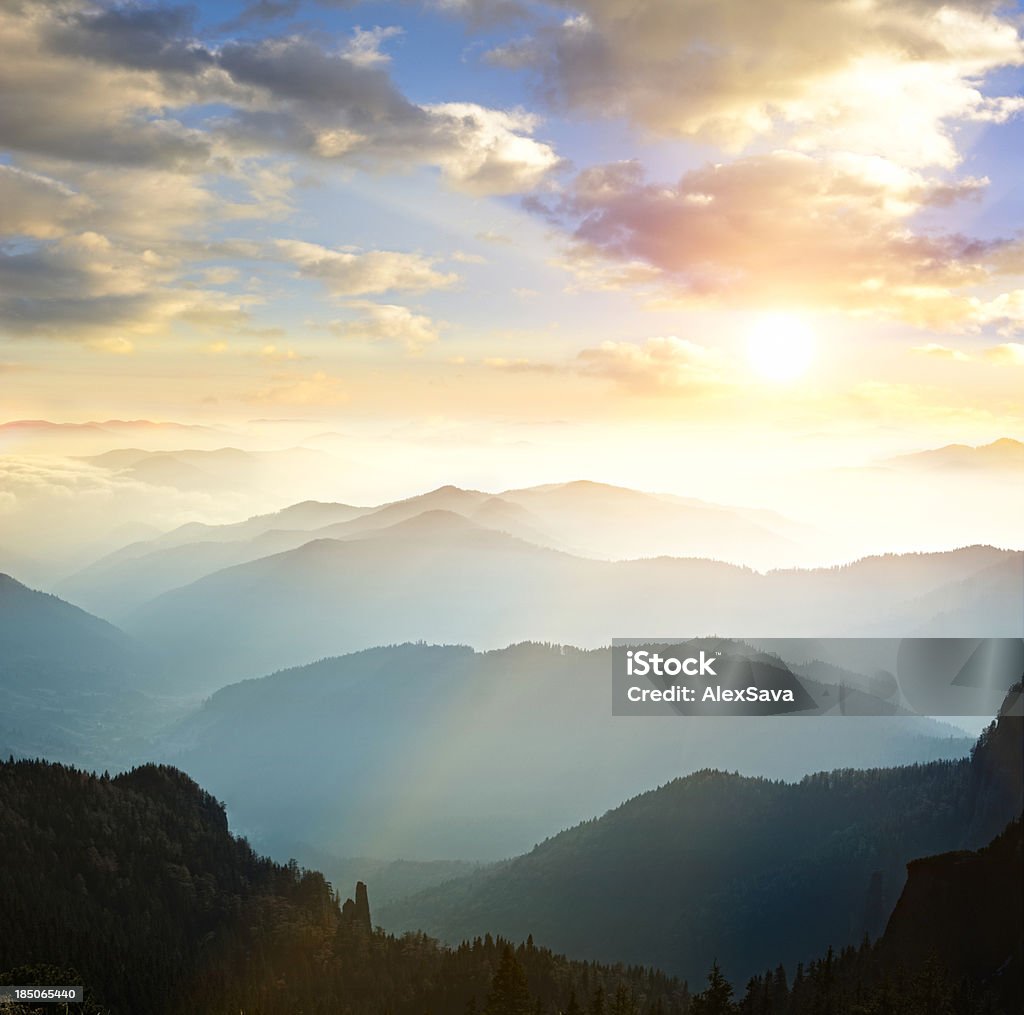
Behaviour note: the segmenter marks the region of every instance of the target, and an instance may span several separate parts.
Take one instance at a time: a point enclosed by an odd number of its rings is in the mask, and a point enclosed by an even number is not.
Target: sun
[[[772,313],[760,316],[748,334],[748,356],[751,367],[758,375],[767,380],[778,382],[792,381],[805,374],[814,357],[815,341],[814,333],[806,323],[795,315],[783,313]]]

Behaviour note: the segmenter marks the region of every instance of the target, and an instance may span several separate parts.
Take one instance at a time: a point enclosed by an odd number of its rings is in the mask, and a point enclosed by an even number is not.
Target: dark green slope
[[[988,845],[977,851],[962,850],[914,860],[908,866],[908,880],[883,936],[875,943],[825,952],[811,962],[788,970],[778,966],[750,979],[736,1006],[708,1004],[713,987],[694,999],[690,1015],[844,1015],[1018,1015],[1024,1008],[1024,915],[1022,825],[1019,817]]]
[[[529,934],[568,954],[650,962],[695,981],[716,957],[737,977],[745,977],[781,960],[791,967],[829,944],[839,947],[878,934],[902,887],[907,861],[954,848],[981,846],[1021,810],[1021,718],[1004,714],[980,741],[971,760],[864,771],[845,770],[810,776],[793,785],[712,771],[696,773],[638,797],[602,817],[557,835],[515,860],[384,908],[380,918],[389,929],[421,928],[444,939],[458,940],[485,925],[510,935]]]
[[[883,952],[891,962],[918,966],[933,959],[953,977],[981,983],[998,983],[1007,1003],[1016,1002],[1018,1011],[1024,1003],[1022,949],[1024,942],[1024,847],[1020,817],[987,846],[977,851],[959,851],[913,860],[908,866],[908,879],[900,899],[891,916],[881,943]]]
[[[381,1015],[460,1015],[489,1001],[496,972],[504,967],[507,979],[522,983],[523,1014],[563,1011],[573,989],[583,998],[599,987],[611,994],[620,987],[634,1002],[626,1015],[682,1015],[682,986],[655,972],[571,963],[530,943],[514,950],[489,936],[451,951],[414,934],[399,940],[371,930],[366,888],[357,885],[355,901],[343,905],[321,874],[259,858],[245,842],[230,835],[222,806],[177,769],[148,765],[112,779],[53,764],[23,761],[0,764],[0,982],[15,982],[28,966],[73,970],[92,1004],[113,1015],[236,1015],[240,1011],[265,1015]],[[492,1015],[514,1015],[513,1011],[491,1003]]]

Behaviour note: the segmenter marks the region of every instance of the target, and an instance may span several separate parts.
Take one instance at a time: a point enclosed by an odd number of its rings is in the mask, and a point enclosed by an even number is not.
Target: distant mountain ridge
[[[867,558],[840,568],[760,573],[717,561],[665,557],[614,562],[582,558],[489,529],[452,512],[428,513],[349,539],[312,539],[301,546],[225,568],[141,604],[123,618],[122,627],[160,652],[180,686],[209,690],[236,679],[379,645],[419,640],[494,648],[530,639],[590,647],[609,643],[612,638],[640,635],[766,637],[910,636],[933,633],[940,616],[942,634],[967,637],[1019,635],[1021,623],[1020,576],[1024,567],[1024,552],[972,546],[951,552]]]
[[[133,646],[125,634],[112,625],[51,594],[32,590],[8,575],[0,573],[0,661],[9,664],[25,660],[45,662],[79,663],[97,675],[125,676]]]
[[[447,485],[417,496],[373,507],[307,502],[228,525],[187,524],[155,539],[125,546],[58,584],[56,592],[109,619],[122,620],[128,608],[220,569],[299,547],[313,539],[353,539],[400,524],[428,512],[443,510],[540,547],[603,560],[664,556],[702,557],[763,568],[782,561],[797,563],[810,552],[800,544],[818,538],[815,532],[769,511],[725,507],[691,499],[648,493],[584,481],[489,493]],[[170,464],[174,457],[150,455],[145,462]],[[177,463],[182,467],[195,468],[190,460]],[[124,462],[134,463],[134,452]]]
[[[915,469],[941,470],[1006,469],[1019,470],[1024,469],[1024,442],[1005,437],[984,445],[975,446],[960,444],[952,444],[942,447],[899,456],[886,460],[885,465]]]
[[[0,756],[41,757],[105,767],[132,755],[146,744],[145,735],[181,712],[167,710],[152,699],[151,663],[143,647],[113,626],[52,595],[27,588],[9,576],[0,574]]]

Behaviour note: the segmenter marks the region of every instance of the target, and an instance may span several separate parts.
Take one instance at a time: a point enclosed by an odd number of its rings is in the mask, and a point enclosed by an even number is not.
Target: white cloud
[[[367,301],[352,301],[346,305],[359,313],[353,320],[332,322],[330,326],[332,332],[342,338],[374,342],[388,342],[400,345],[410,352],[416,352],[439,338],[439,325],[426,315],[416,314],[405,306],[375,303]]]
[[[939,343],[930,342],[923,345],[913,347],[912,351],[918,354],[939,359],[946,359],[959,362],[967,362],[972,358],[962,351]]]
[[[1013,19],[998,4],[955,0],[939,5],[923,0],[782,0],[717,0],[713,3],[681,3],[676,0],[573,0],[574,15],[493,51],[490,58],[500,64],[538,69],[544,95],[557,105],[609,117],[624,116],[659,134],[697,137],[736,149],[768,133],[787,132],[790,145],[807,150],[832,149],[880,155],[906,166],[953,165],[958,159],[949,123],[956,120],[1001,120],[1022,107],[1018,97],[985,96],[978,84],[991,71],[1024,63],[1024,48]]]
[[[335,295],[356,296],[382,293],[391,290],[422,291],[449,287],[457,281],[457,274],[439,272],[434,269],[432,260],[417,254],[392,251],[368,251],[360,254],[349,250],[327,248],[317,244],[296,240],[278,240],[275,245],[282,257],[295,266],[301,276],[319,280]]]
[[[642,394],[690,392],[696,394],[718,387],[724,383],[720,354],[698,343],[672,336],[650,338],[641,343],[622,341],[607,341],[579,351],[572,368],[583,375],[608,379],[623,387]]]
[[[536,117],[523,111],[504,111],[491,109],[472,103],[445,103],[426,107],[439,133],[449,141],[437,154],[436,160],[445,176],[461,189],[480,194],[504,194],[528,191],[536,188],[561,161],[551,146],[531,137],[537,125]]]

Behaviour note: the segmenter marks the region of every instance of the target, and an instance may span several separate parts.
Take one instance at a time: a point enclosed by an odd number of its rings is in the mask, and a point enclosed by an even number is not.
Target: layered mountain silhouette
[[[630,636],[690,637],[713,634],[736,637],[910,636],[928,634],[971,637],[1019,635],[1024,553],[977,546],[941,553],[866,558],[841,568],[757,572],[716,561],[665,557],[624,561],[599,561],[553,550],[484,527],[454,512],[437,510],[350,539],[313,539],[302,546],[218,571],[138,606],[123,618],[122,627],[160,652],[177,689],[209,690],[233,680],[381,644],[425,640],[495,648],[528,639],[593,646]]]
[[[496,931],[516,935],[524,928],[568,954],[650,961],[694,981],[716,958],[740,980],[782,960],[788,967],[811,958],[824,940],[837,947],[879,934],[881,915],[890,911],[903,888],[905,864],[915,858],[952,849],[976,849],[1021,814],[1023,741],[1018,684],[998,721],[981,737],[970,760],[861,771],[845,769],[810,776],[794,784],[705,770],[641,795],[603,816],[556,835],[527,854],[384,908],[380,918],[390,929],[420,928],[443,939],[456,940],[478,933],[483,922]],[[900,916],[893,934],[900,935],[913,919]]]
[[[418,496],[375,507],[307,502],[231,525],[186,525],[153,540],[136,543],[118,550],[61,583],[56,591],[94,612],[116,620],[140,602],[226,567],[298,547],[314,539],[350,540],[386,530],[430,512],[445,511],[486,529],[504,533],[533,545],[602,560],[658,556],[705,557],[760,567],[809,558],[803,544],[818,539],[817,534],[772,512],[725,507],[691,499],[651,494],[590,482],[577,482],[492,494],[446,486]],[[132,468],[163,466],[179,459],[191,469],[223,453],[190,453],[188,460],[179,455],[150,456]],[[117,451],[95,460],[133,463],[138,452]]]
[[[552,831],[602,811],[668,777],[707,767],[794,780],[824,767],[890,765],[966,756],[971,741],[951,727],[913,716],[834,718],[725,717],[614,717],[611,706],[611,651],[526,643],[482,654],[465,647],[408,644],[365,651],[225,687],[160,741],[158,757],[187,769],[228,804],[238,828],[281,857],[295,854],[295,841],[308,841],[335,855],[426,860],[435,858],[496,859],[525,849]],[[836,700],[837,687],[811,680],[802,681],[823,701]]]

